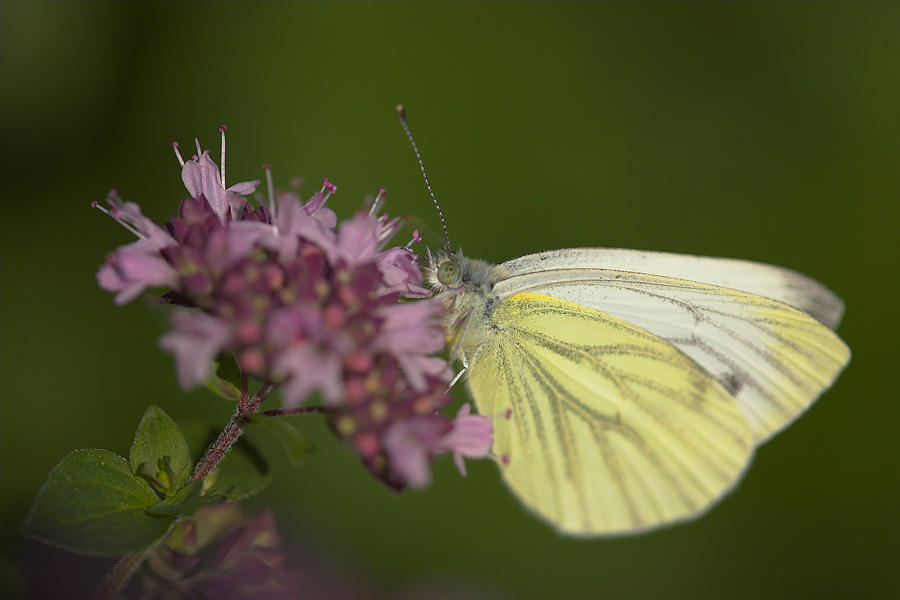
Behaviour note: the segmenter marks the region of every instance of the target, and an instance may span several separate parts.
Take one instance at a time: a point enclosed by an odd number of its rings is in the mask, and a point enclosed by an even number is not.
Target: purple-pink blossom
[[[199,311],[178,311],[173,314],[172,319],[173,328],[160,339],[160,346],[175,356],[179,383],[184,388],[190,388],[202,384],[208,377],[210,366],[223,347],[227,346],[231,336],[231,332],[227,325],[220,320]]]
[[[491,456],[493,425],[490,418],[471,414],[471,405],[463,404],[453,421],[424,415],[396,422],[387,429],[384,436],[384,445],[395,477],[405,486],[424,487],[430,483],[430,460],[434,453],[453,452],[454,462],[462,475],[466,475],[463,458],[481,459]]]
[[[437,440],[433,448],[437,452],[453,452],[454,462],[462,475],[466,475],[463,457],[474,459],[486,458],[490,455],[493,431],[493,425],[491,419],[483,416],[471,414],[471,405],[466,403],[459,410],[450,431]]]
[[[97,278],[99,286],[103,289],[117,294],[115,300],[117,304],[125,304],[141,294],[148,287],[175,286],[177,273],[159,254],[161,249],[178,244],[170,235],[143,215],[138,205],[130,202],[122,202],[113,191],[108,199],[111,208],[107,209],[95,203],[93,204],[114,218],[138,237],[137,241],[119,248],[116,252],[109,255],[106,262],[98,271]]]
[[[182,179],[191,196],[196,199],[204,198],[218,218],[223,222],[230,216],[235,219],[241,214],[246,201],[243,196],[254,193],[259,180],[244,182],[225,188],[224,157],[224,136],[225,126],[219,129],[223,136],[222,159],[222,174],[209,156],[209,152],[201,149],[199,140],[195,140],[198,153],[188,161],[181,161],[180,153],[178,157],[182,164]]]
[[[274,192],[268,167],[269,197],[256,196],[257,206],[245,197],[255,192],[258,180],[226,186],[224,163],[224,127],[221,170],[197,142],[197,154],[185,162],[174,145],[189,196],[162,228],[143,216],[138,205],[111,196],[107,213],[140,238],[110,254],[97,274],[99,286],[116,294],[117,304],[129,302],[150,287],[164,290],[160,301],[174,305],[171,330],[160,338],[160,346],[175,357],[179,383],[187,389],[201,384],[212,375],[212,364],[221,353],[232,353],[244,376],[280,387],[284,408],[297,407],[319,394],[331,428],[356,451],[372,473],[396,489],[425,485],[430,478],[430,463],[436,453],[450,452],[463,473],[462,457],[479,458],[489,456],[491,421],[463,412],[454,420],[439,414],[450,400],[445,390],[453,372],[439,354],[445,344],[441,326],[442,306],[422,284],[422,273],[410,246],[387,247],[402,222],[376,213],[386,197],[381,188],[371,207],[341,222],[326,204],[337,188],[328,181],[304,204],[295,192]]]

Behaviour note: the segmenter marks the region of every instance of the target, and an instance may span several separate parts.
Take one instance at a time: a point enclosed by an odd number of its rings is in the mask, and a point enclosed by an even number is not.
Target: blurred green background
[[[806,416],[762,448],[741,486],[701,520],[636,537],[590,540],[563,538],[520,508],[488,461],[470,463],[469,478],[461,479],[448,459],[439,460],[431,488],[394,497],[312,418],[296,421],[319,449],[300,469],[276,463],[275,483],[251,504],[272,507],[288,539],[389,595],[420,587],[480,589],[499,598],[591,597],[740,598],[900,597],[900,405],[897,390],[898,237],[900,189],[900,3],[681,4],[31,3],[6,1],[0,5],[2,176],[0,351],[3,579],[10,598],[22,565],[42,580],[64,580],[71,598],[89,598],[109,561],[68,557],[19,538],[17,528],[48,471],[72,448],[103,447],[126,455],[145,405],[157,402],[176,419],[203,417],[225,424],[232,408],[203,390],[184,395],[177,387],[171,358],[155,345],[167,320],[146,298],[120,308],[95,285],[94,274],[107,252],[131,239],[128,233],[88,205],[114,187],[161,223],[186,194],[168,143],[177,139],[189,155],[195,135],[217,156],[219,124],[229,125],[229,182],[258,178],[268,161],[281,187],[297,174],[314,184],[325,175],[340,188],[330,205],[342,216],[352,216],[365,194],[386,186],[389,213],[417,215],[435,233],[440,226],[393,109],[404,102],[454,241],[471,256],[497,261],[545,249],[578,246],[628,247],[754,259],[790,267],[818,278],[843,296],[849,310],[839,331],[855,353],[847,371]]]

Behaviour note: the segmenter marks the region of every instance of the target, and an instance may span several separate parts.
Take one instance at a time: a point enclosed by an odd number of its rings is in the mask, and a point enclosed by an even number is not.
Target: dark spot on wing
[[[736,396],[740,392],[744,385],[744,383],[736,373],[729,373],[720,378],[720,382],[732,396]]]

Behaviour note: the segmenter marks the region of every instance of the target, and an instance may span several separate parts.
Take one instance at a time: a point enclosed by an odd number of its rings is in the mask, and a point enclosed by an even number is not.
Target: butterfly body
[[[736,484],[752,458],[755,447],[788,425],[828,388],[849,359],[849,350],[833,331],[843,312],[843,303],[830,290],[808,277],[786,269],[746,261],[627,250],[582,248],[538,253],[495,265],[442,249],[429,256],[426,272],[434,290],[445,293],[445,331],[454,356],[466,366],[468,387],[481,414],[509,416],[495,420],[494,449],[506,481],[524,504],[565,533],[588,535],[632,533],[700,515]]]

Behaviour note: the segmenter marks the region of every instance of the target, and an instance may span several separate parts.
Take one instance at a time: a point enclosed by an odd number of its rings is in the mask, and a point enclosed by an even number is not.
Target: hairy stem
[[[118,597],[142,563],[156,544],[155,543],[143,551],[125,556],[119,560],[107,574],[102,584],[92,598],[92,600],[112,600]]]
[[[275,387],[270,384],[264,384],[254,397],[245,403],[242,399],[238,404],[232,419],[216,440],[207,450],[203,458],[196,467],[187,483],[207,477],[242,434],[245,426],[248,421],[248,416],[257,412],[262,402]]]
[[[256,414],[269,417],[282,416],[288,416],[298,414],[325,414],[328,412],[326,408],[318,406],[311,407],[298,407],[287,409],[277,409],[262,411]]]

